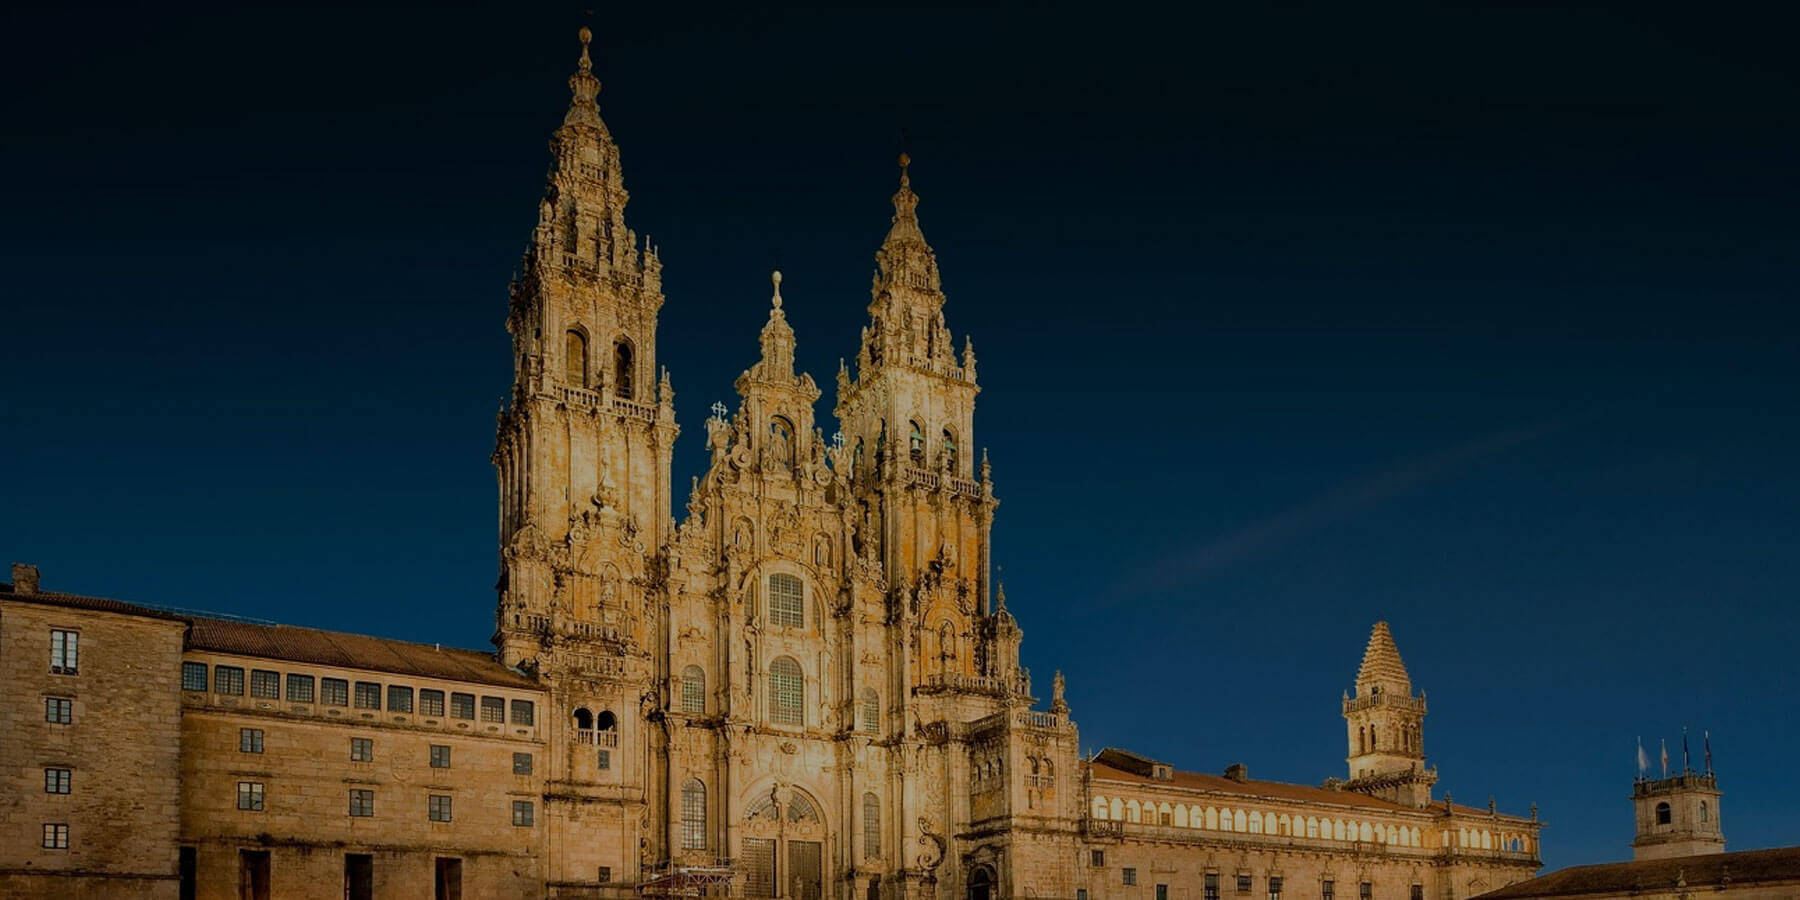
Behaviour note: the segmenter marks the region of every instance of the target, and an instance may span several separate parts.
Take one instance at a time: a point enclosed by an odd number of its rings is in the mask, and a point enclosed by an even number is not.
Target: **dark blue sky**
[[[1345,768],[1339,704],[1374,620],[1389,619],[1416,684],[1430,693],[1426,749],[1459,802],[1541,807],[1548,866],[1626,858],[1633,742],[1712,730],[1733,848],[1799,844],[1795,648],[1800,593],[1800,403],[1797,74],[1789,21],[1716,9],[1305,9],[1162,12],[1091,6],[1010,11],[669,11],[634,4],[593,17],[603,113],[622,147],[633,226],[662,245],[668,297],[660,338],[684,430],[677,481],[701,470],[701,420],[753,357],[777,263],[802,365],[826,386],[857,337],[905,128],[925,227],[945,270],[950,328],[976,337],[983,385],[975,443],[990,448],[1003,505],[994,539],[1040,691],[1061,667],[1086,747],[1126,746],[1204,772],[1242,760],[1255,776],[1314,783]],[[334,628],[484,647],[495,595],[493,420],[509,379],[504,290],[535,218],[549,135],[565,109],[580,9],[492,10],[435,6],[411,11],[0,11],[8,115],[1,117],[0,554],[43,565],[47,587]]]

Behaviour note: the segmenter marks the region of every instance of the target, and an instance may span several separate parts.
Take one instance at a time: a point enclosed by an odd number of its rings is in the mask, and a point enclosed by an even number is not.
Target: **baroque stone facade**
[[[973,345],[953,346],[938,263],[920,225],[905,156],[855,362],[836,373],[833,438],[813,417],[820,386],[794,366],[795,334],[784,315],[778,272],[756,358],[737,380],[737,407],[716,406],[705,423],[708,470],[688,484],[683,516],[673,515],[674,394],[656,360],[663,264],[627,225],[619,150],[599,114],[585,31],[570,107],[552,141],[553,165],[508,311],[515,377],[497,428],[500,571],[493,655],[145,609],[15,584],[0,595],[0,658],[16,669],[11,687],[74,677],[36,670],[49,631],[145,630],[142,640],[101,638],[111,662],[148,673],[117,698],[80,681],[78,703],[137,704],[166,713],[148,733],[127,738],[95,728],[87,738],[151,774],[131,780],[73,752],[80,781],[140,794],[123,808],[17,796],[5,810],[5,883],[21,895],[115,894],[130,880],[144,896],[534,896],[584,898],[689,890],[787,898],[1040,898],[1298,896],[1455,900],[1528,877],[1537,867],[1537,820],[1434,801],[1423,749],[1424,697],[1416,696],[1385,624],[1378,624],[1344,709],[1349,777],[1314,787],[1185,773],[1125,750],[1082,759],[1059,673],[1043,710],[1019,658],[1022,629],[988,573],[997,496],[991,466],[971,453],[978,382]],[[75,681],[8,696],[4,769],[23,788],[72,741],[29,719],[35,703]],[[47,821],[67,823],[70,848],[38,847],[36,828]],[[104,848],[92,843],[125,807],[132,838]]]

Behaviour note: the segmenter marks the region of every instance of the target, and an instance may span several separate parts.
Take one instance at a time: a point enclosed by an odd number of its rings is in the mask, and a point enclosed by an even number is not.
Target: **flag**
[[[1691,763],[1687,730],[1684,726],[1682,739],[1683,765],[1683,771],[1691,771]]]
[[[1711,774],[1712,770],[1712,756],[1710,748],[1710,732],[1703,732],[1703,741],[1705,765],[1705,770],[1707,774]]]
[[[1662,739],[1661,746],[1661,752],[1660,756],[1662,775],[1666,779],[1668,768],[1668,752],[1666,744],[1666,739]]]
[[[1647,753],[1642,745],[1641,736],[1639,736],[1636,757],[1638,771],[1640,776],[1647,772],[1650,762]]]

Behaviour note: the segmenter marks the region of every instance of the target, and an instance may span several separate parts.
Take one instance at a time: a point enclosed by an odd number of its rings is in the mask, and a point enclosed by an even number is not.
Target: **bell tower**
[[[1436,771],[1424,766],[1422,720],[1427,711],[1424,694],[1413,696],[1410,681],[1386,621],[1379,621],[1372,629],[1358,673],[1354,693],[1343,697],[1343,715],[1347,722],[1349,781],[1343,787],[1421,808],[1430,802],[1431,787],[1437,779]]]
[[[1632,843],[1634,860],[1657,859],[1724,852],[1725,844],[1720,821],[1719,799],[1721,795],[1714,772],[1698,772],[1685,767],[1679,774],[1658,779],[1638,778],[1632,788],[1637,836]]]

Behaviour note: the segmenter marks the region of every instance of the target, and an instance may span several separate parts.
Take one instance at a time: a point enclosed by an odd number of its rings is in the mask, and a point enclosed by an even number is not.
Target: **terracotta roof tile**
[[[1270,781],[1250,780],[1240,781],[1222,776],[1180,771],[1173,772],[1172,780],[1164,781],[1097,762],[1090,763],[1095,780],[1121,781],[1158,787],[1167,786],[1299,802],[1324,803],[1386,811],[1418,811],[1412,807],[1350,791],[1337,791],[1319,787]]]
[[[186,622],[187,618],[175,612],[132,604],[108,598],[93,597],[55,592],[22,593],[15,590],[15,586],[8,584],[0,584],[0,594],[14,601],[148,617]]]
[[[1572,867],[1480,895],[1476,900],[1524,900],[1528,898],[1605,894],[1672,891],[1679,880],[1693,889],[1706,889],[1781,881],[1800,881],[1800,846],[1770,849],[1709,854]]]

